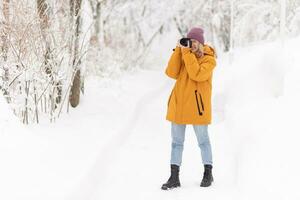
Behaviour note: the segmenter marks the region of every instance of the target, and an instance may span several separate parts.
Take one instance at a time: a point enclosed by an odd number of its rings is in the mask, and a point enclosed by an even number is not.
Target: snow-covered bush
[[[5,33],[7,48],[8,46],[7,58],[1,60],[2,74],[6,74],[3,79],[2,87],[15,114],[20,118],[23,123],[39,122],[39,119],[42,113],[52,121],[58,117],[65,102],[67,102],[71,83],[74,77],[75,69],[71,52],[71,41],[73,40],[72,27],[69,27],[69,20],[68,15],[62,16],[62,7],[56,10],[45,4],[45,9],[43,14],[39,13],[36,2],[28,1],[10,1],[9,12],[9,20],[6,27],[2,28],[2,33]]]

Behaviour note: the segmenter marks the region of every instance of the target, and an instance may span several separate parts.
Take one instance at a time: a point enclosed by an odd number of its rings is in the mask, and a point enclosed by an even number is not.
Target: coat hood
[[[216,55],[215,51],[212,47],[208,45],[204,45],[204,55],[208,55],[211,56],[216,57]]]

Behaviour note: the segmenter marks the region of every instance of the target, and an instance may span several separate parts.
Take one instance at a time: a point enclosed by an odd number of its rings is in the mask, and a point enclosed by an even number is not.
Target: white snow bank
[[[2,94],[0,94],[0,133],[5,131],[3,130],[9,127],[6,127],[13,124],[17,124],[20,122],[17,119],[14,115],[12,110],[11,110],[9,106],[5,100]]]
[[[300,199],[300,194],[297,190],[297,181],[300,177],[299,169],[300,165],[297,154],[300,150],[300,146],[298,145],[300,129],[298,125],[300,108],[299,103],[300,80],[299,76],[300,72],[300,60],[297,56],[299,48],[296,44],[300,44],[300,37],[287,42],[284,53],[281,48],[280,44],[274,43],[235,50],[233,65],[226,64],[224,65],[220,64],[219,68],[225,67],[217,70],[217,76],[215,79],[216,95],[214,100],[217,105],[216,109],[217,118],[224,123],[226,130],[222,130],[231,140],[233,151],[236,182],[239,193],[240,199]]]

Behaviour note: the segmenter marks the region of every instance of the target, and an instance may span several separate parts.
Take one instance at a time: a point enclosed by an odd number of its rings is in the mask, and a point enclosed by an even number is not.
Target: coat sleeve
[[[212,56],[206,56],[200,64],[199,63],[196,57],[193,53],[189,52],[187,52],[183,54],[183,58],[185,65],[185,67],[190,78],[191,79],[195,81],[200,82],[208,80],[211,76],[214,68],[215,68],[216,64],[216,61],[214,57]]]
[[[180,47],[176,47],[175,50],[172,55],[168,63],[168,65],[165,71],[165,74],[171,78],[176,79],[178,78],[180,71],[182,62],[181,53]]]

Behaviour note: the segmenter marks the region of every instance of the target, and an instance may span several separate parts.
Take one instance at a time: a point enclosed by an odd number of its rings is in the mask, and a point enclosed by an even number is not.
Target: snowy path
[[[168,193],[160,190],[160,185],[166,180],[169,175],[170,130],[169,123],[165,120],[166,104],[169,93],[173,85],[172,81],[164,81],[164,75],[156,71],[151,79],[155,80],[148,84],[155,84],[156,89],[149,91],[145,90],[145,95],[140,98],[130,118],[115,136],[101,151],[97,157],[97,161],[89,172],[81,182],[77,190],[73,193],[69,199],[103,199],[117,199],[121,197],[127,199],[131,198],[140,199],[184,199],[188,196],[191,199],[197,199],[202,197],[208,199],[234,199],[235,191],[232,185],[234,181],[233,170],[228,163],[232,163],[229,155],[226,155],[226,150],[220,151],[222,149],[226,149],[226,141],[223,137],[216,141],[217,135],[217,131],[218,127],[211,128],[211,135],[212,143],[219,146],[215,151],[222,153],[214,155],[218,165],[223,165],[214,169],[216,176],[216,183],[213,187],[206,189],[200,188],[199,185],[202,175],[202,167],[200,154],[192,128],[188,126],[187,131],[186,145],[184,155],[184,166],[181,173],[183,187],[179,190],[173,193]],[[163,85],[156,83],[166,82]],[[224,171],[230,172],[224,175]],[[222,172],[218,173],[219,168]],[[217,157],[224,157],[220,159]]]
[[[197,199],[203,197],[210,199],[235,199],[234,179],[233,156],[230,139],[225,137],[223,124],[211,126],[210,133],[213,147],[215,164],[214,172],[216,181],[213,187],[205,189],[199,187],[203,169],[200,154],[192,128],[187,128],[186,144],[181,173],[182,189],[170,193],[160,190],[160,186],[169,177],[170,129],[170,123],[165,120],[167,101],[174,82],[159,71],[144,70],[133,75],[127,75],[115,82],[100,82],[91,80],[87,82],[88,89],[80,107],[71,111],[71,115],[65,115],[55,124],[49,127],[47,123],[36,126],[16,126],[13,122],[8,124],[0,135],[1,159],[0,174],[2,178],[0,182],[1,190],[0,195],[1,199],[14,200],[18,199],[43,200],[51,199],[72,200],[121,199],[187,199]]]
[[[139,119],[143,117],[144,110],[147,106],[153,102],[154,98],[161,96],[169,87],[169,82],[165,80],[162,80],[162,84],[153,87],[158,87],[149,91],[146,89],[143,90],[145,94],[138,100],[131,114],[129,119],[124,119],[126,122],[117,132],[113,138],[102,147],[100,152],[96,159],[95,163],[91,169],[80,182],[77,187],[79,188],[67,198],[70,199],[90,199],[99,188],[99,187],[108,177],[107,173],[112,165],[122,146],[127,143],[128,140],[134,132],[138,123]],[[121,106],[126,106],[125,104]],[[147,83],[151,84],[152,82]]]
[[[119,146],[123,144],[130,135],[132,131],[127,131],[135,128],[135,122],[143,111],[142,105],[152,101],[150,98],[160,93],[166,85],[165,78],[159,79],[156,85],[152,83],[153,75],[159,73],[150,71],[145,71],[132,75],[128,74],[116,81],[99,82],[98,80],[91,80],[87,82],[88,89],[85,96],[82,100],[81,105],[68,115],[63,115],[61,119],[51,126],[47,123],[43,123],[37,126],[22,126],[16,121],[5,121],[0,123],[0,157],[1,161],[0,170],[0,199],[14,200],[19,198],[32,200],[37,199],[86,199],[94,193],[98,188],[98,184],[104,177],[106,168],[110,167],[110,162],[119,150]],[[6,117],[1,115],[1,119],[6,119]],[[18,189],[18,193],[14,192]]]

